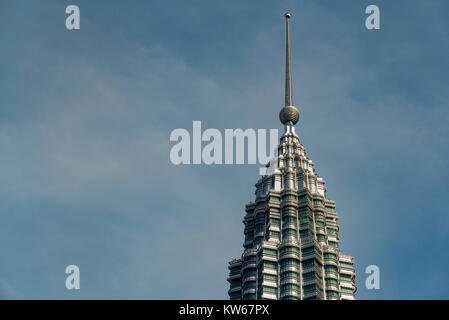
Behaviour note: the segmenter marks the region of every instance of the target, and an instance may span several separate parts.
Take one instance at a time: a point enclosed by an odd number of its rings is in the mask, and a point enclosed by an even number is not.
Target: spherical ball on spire
[[[291,16],[292,15],[288,12],[284,14],[284,17],[287,19],[289,19]]]
[[[286,107],[282,108],[279,114],[279,118],[280,120],[284,125],[289,124],[295,125],[298,122],[299,118],[299,111],[293,106],[284,106]]]

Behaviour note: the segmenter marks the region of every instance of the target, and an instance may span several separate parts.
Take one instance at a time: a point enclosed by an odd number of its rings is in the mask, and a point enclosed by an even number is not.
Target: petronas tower
[[[278,299],[303,300],[316,299],[353,300],[356,289],[353,257],[340,254],[337,218],[334,201],[327,199],[324,179],[317,176],[312,160],[308,159],[304,148],[295,132],[294,125],[299,121],[299,112],[293,105],[290,60],[289,14],[286,13],[286,72],[285,107],[281,109],[279,117],[285,128],[278,147],[277,157],[271,163],[266,174],[256,184],[255,201],[246,205],[244,222],[244,251],[240,258],[229,262],[229,278],[230,288],[228,292],[231,299]]]

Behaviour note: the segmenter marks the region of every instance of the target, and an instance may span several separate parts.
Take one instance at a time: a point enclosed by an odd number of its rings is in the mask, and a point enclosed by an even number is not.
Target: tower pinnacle
[[[327,198],[325,180],[317,175],[314,162],[306,156],[305,147],[301,144],[294,127],[299,118],[299,112],[293,105],[290,60],[289,20],[290,14],[286,12],[286,44],[285,105],[279,113],[279,118],[285,126],[285,132],[280,138],[273,161],[268,165],[272,170],[261,176],[255,185],[255,198],[245,206],[243,252],[240,257],[229,262],[228,293],[231,300],[257,300],[261,299],[302,300],[354,300],[357,287],[355,281],[354,258],[340,253],[338,216],[335,210],[335,202]]]
[[[285,125],[293,125],[297,123],[299,119],[299,111],[293,106],[292,87],[292,81],[290,55],[290,42],[289,25],[290,13],[285,13],[286,25],[286,59],[285,82],[285,105],[283,109],[281,109],[279,116],[281,122]]]

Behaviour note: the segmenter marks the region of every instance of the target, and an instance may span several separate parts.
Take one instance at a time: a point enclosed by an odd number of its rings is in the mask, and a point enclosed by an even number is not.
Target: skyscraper
[[[289,13],[286,13],[286,58],[285,103],[279,114],[280,120],[285,127],[285,131],[281,138],[277,150],[277,155],[268,170],[268,174],[263,176],[256,184],[255,201],[246,205],[244,222],[244,250],[240,259],[235,259],[229,262],[229,278],[230,288],[228,292],[231,299],[343,299],[352,300],[356,291],[353,258],[340,253],[337,218],[334,201],[327,199],[324,179],[316,175],[313,161],[307,158],[304,146],[300,142],[293,126],[299,121],[299,111],[293,106],[290,56]]]

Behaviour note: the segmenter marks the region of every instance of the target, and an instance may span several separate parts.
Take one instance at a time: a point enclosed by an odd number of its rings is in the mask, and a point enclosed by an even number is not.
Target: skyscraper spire
[[[281,122],[285,125],[293,125],[297,123],[299,119],[299,111],[293,106],[292,87],[291,63],[290,54],[290,44],[289,21],[291,16],[290,12],[285,14],[286,22],[286,61],[285,84],[285,105],[283,109],[281,109],[279,116]]]
[[[339,247],[339,233],[338,218],[335,207],[335,202],[327,198],[325,180],[317,175],[313,161],[307,157],[305,148],[301,143],[294,127],[299,118],[299,112],[292,104],[292,87],[290,63],[290,43],[289,24],[290,14],[286,13],[286,78],[285,104],[279,115],[281,121],[285,126],[285,133],[281,136],[274,161],[276,166],[273,171],[261,177],[256,184],[255,199],[245,206],[243,252],[240,257],[229,262],[229,296],[231,300],[279,299],[294,300],[301,299],[308,300],[312,299],[353,300],[356,289],[353,257],[342,254]]]
[[[285,86],[285,106],[293,106],[292,89],[292,78],[291,74],[290,57],[290,46],[289,25],[289,20],[291,16],[290,12],[284,15],[286,19],[286,55]]]

